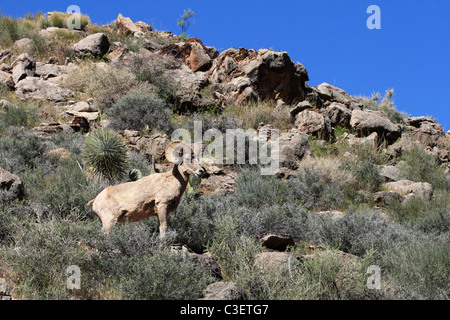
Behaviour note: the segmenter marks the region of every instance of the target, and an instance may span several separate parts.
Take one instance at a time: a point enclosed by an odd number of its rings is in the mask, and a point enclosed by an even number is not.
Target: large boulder
[[[119,12],[118,18],[117,16],[116,24],[119,31],[129,35],[139,36],[147,32],[151,32],[152,30],[151,26],[144,22],[140,21],[133,23],[133,22],[129,17],[125,17],[121,14]]]
[[[335,102],[333,102],[324,110],[324,114],[330,119],[332,127],[336,127],[339,126],[343,128],[350,128],[350,124],[352,113],[350,109],[349,109],[343,104]]]
[[[36,62],[35,76],[45,80],[63,75],[67,73],[67,66],[62,65],[50,64],[43,63],[39,62]]]
[[[97,57],[101,57],[107,53],[109,49],[110,44],[107,36],[103,33],[97,33],[88,36],[78,42],[74,46],[75,51],[81,56],[90,55]]]
[[[3,85],[9,88],[14,88],[14,82],[12,77],[9,73],[2,71],[0,71],[0,85]]]
[[[344,104],[348,108],[352,110],[357,109],[362,109],[362,105],[358,102],[356,98],[352,96],[347,93],[342,89],[338,88],[327,83],[323,83],[313,88],[323,102],[324,101],[325,107],[333,102],[338,102],[336,103]]]
[[[1,168],[0,169],[0,191],[3,191],[0,194],[0,200],[8,200],[21,199],[24,195],[24,186],[20,178],[14,174],[11,173]]]
[[[385,183],[380,187],[387,189],[387,190],[396,192],[406,199],[417,196],[422,198],[426,200],[430,200],[433,195],[433,188],[431,184],[427,183],[418,182],[414,182],[409,180],[400,180],[400,181]]]
[[[34,45],[34,41],[28,38],[23,38],[21,39],[16,41],[14,45],[14,48],[18,49],[20,51],[27,51],[31,50]]]
[[[380,175],[385,179],[385,182],[393,182],[397,181],[400,176],[400,172],[398,168],[394,166],[381,166],[379,167],[380,171]]]
[[[244,294],[242,290],[233,282],[217,282],[209,285],[205,290],[205,297],[199,300],[244,300]]]
[[[439,144],[439,142],[445,137],[445,132],[441,126],[437,123],[435,119],[429,117],[425,117],[411,117],[406,119],[406,123],[409,125],[410,133],[411,137],[426,145],[433,147]]]
[[[260,99],[280,99],[287,103],[306,100],[306,83],[309,79],[308,74],[304,66],[299,63],[295,64],[290,58],[286,52],[276,52],[268,49],[252,50],[230,48],[221,53],[214,62],[209,72],[211,82],[215,85],[222,89],[222,92],[227,95],[226,101],[232,103],[239,99],[239,95],[244,91],[248,96],[249,90],[245,91],[246,87],[251,87]],[[247,78],[247,81],[239,81],[240,85],[235,87],[227,85],[234,79],[239,77]]]
[[[49,100],[57,102],[65,101],[68,97],[73,95],[74,93],[67,89],[61,88],[58,84],[35,77],[28,77],[16,84],[16,93],[20,98],[31,99],[29,98],[40,100]]]
[[[317,110],[306,110],[297,114],[295,118],[295,126],[301,131],[309,135],[310,134],[319,138],[320,139],[329,140],[332,130],[331,122],[328,117]]]
[[[160,53],[167,55],[168,54],[172,55],[176,58],[180,59],[195,72],[200,71],[205,71],[209,70],[212,64],[212,53],[207,47],[203,45],[202,41],[197,38],[191,38],[183,43],[171,44],[164,47],[160,49]]]
[[[354,109],[352,113],[350,124],[353,129],[355,129],[359,136],[368,136],[374,132],[376,132],[380,138],[384,138],[384,140],[390,144],[394,143],[401,136],[402,130],[401,126],[393,123],[385,116],[381,112],[368,110],[362,110]]]
[[[33,77],[35,73],[36,65],[35,61],[27,54],[29,53],[23,53],[13,62],[11,66],[12,70],[12,77],[15,84],[17,85],[18,82],[26,78],[27,77]]]
[[[280,134],[279,139],[279,165],[286,168],[297,169],[301,160],[307,157],[312,156],[312,148],[309,142],[308,135],[296,129],[293,129],[289,132],[284,132]]]

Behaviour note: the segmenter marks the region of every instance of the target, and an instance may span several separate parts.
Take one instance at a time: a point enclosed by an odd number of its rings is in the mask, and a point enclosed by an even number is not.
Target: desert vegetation
[[[11,297],[17,299],[201,299],[209,285],[220,281],[235,284],[243,299],[448,299],[450,291],[450,214],[449,137],[432,118],[411,118],[395,108],[392,88],[386,91],[385,97],[351,97],[340,89],[326,84],[292,96],[285,92],[270,97],[270,85],[249,75],[227,80],[231,75],[221,63],[226,59],[265,61],[278,54],[272,50],[257,51],[230,49],[223,55],[184,34],[182,38],[163,31],[136,31],[134,22],[129,32],[118,21],[105,26],[92,25],[86,15],[80,33],[65,29],[63,16],[55,13],[48,17],[40,13],[17,19],[0,15],[0,58],[4,64],[0,87],[0,168],[22,186],[23,190],[0,184],[0,278],[6,279]],[[262,176],[258,165],[215,164],[207,169],[210,177],[191,182],[176,210],[168,216],[168,229],[165,239],[160,238],[156,216],[134,223],[118,224],[108,236],[103,233],[100,222],[87,204],[106,187],[140,179],[144,176],[172,169],[163,152],[174,129],[181,128],[194,132],[194,121],[202,121],[203,132],[214,127],[225,134],[227,129],[278,128],[283,142],[281,156],[287,158],[277,175]],[[17,81],[12,80],[17,56],[25,52],[37,62],[62,68],[61,74],[38,71]],[[99,33],[105,34],[113,44],[103,56],[83,55],[73,46],[81,40]],[[68,90],[68,96],[52,100],[47,90],[45,100],[21,93],[19,85],[30,78],[57,90]],[[260,238],[268,234],[289,236],[294,243],[283,250],[270,249]],[[81,289],[68,289],[66,269],[74,265],[81,269]],[[381,271],[381,289],[367,287],[369,266],[378,266]],[[381,125],[374,127],[355,121],[358,111],[379,117]],[[203,49],[204,64],[194,65],[182,55]],[[388,183],[413,181],[419,189],[404,191]],[[33,40],[30,48],[20,49],[14,43],[24,38]],[[51,26],[61,28],[45,38],[41,31]],[[289,64],[283,72],[293,76]],[[179,24],[185,32],[189,23]]]

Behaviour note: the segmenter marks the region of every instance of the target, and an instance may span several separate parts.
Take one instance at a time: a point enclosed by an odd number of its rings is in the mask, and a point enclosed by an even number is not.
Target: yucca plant
[[[83,159],[87,165],[91,168],[92,172],[102,178],[109,180],[122,177],[125,173],[127,168],[127,155],[124,140],[116,133],[109,129],[100,129],[90,134],[85,143],[83,149]]]

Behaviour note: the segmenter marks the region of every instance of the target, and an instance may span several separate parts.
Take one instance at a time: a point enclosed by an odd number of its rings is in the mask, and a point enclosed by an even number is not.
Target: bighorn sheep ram
[[[175,211],[178,206],[181,197],[186,189],[190,175],[201,177],[205,174],[206,170],[194,161],[190,161],[193,154],[193,149],[186,143],[179,141],[173,141],[167,146],[165,151],[166,159],[174,163],[173,169],[168,172],[149,175],[137,181],[125,183],[105,188],[95,199],[90,201],[88,205],[93,205],[92,210],[97,215],[101,222],[105,233],[109,233],[112,227],[118,222],[136,222],[151,216],[157,216],[159,221],[159,226],[160,236],[164,238],[167,228],[167,215],[171,212]],[[184,151],[181,156],[180,150]]]

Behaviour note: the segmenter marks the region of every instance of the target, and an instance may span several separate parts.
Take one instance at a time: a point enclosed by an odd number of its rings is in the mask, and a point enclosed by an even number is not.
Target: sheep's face
[[[181,165],[184,171],[191,175],[198,176],[196,177],[201,177],[206,173],[206,169],[204,168],[194,160],[190,161],[187,161],[187,158]]]

